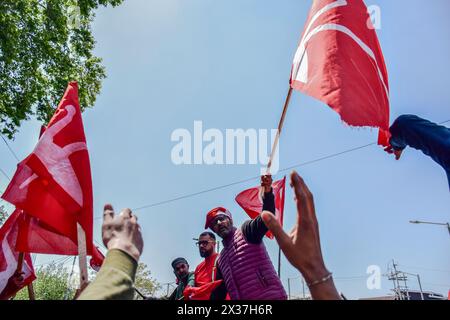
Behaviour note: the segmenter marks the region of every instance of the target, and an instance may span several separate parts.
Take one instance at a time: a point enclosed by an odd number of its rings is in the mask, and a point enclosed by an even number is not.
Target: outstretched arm
[[[246,221],[242,226],[242,230],[244,235],[247,240],[251,243],[257,244],[261,242],[268,230],[260,215],[252,220]],[[271,175],[261,176],[261,186],[264,193],[263,198],[263,211],[272,212],[270,213],[275,214],[275,202],[274,195],[272,189],[272,179]]]
[[[297,222],[293,230],[290,234],[286,234],[277,220],[271,213],[263,212],[262,218],[274,235],[281,249],[290,263],[299,270],[305,279],[309,287],[313,299],[320,300],[339,300],[341,299],[335,287],[331,274],[327,269],[325,265],[321,250],[318,224],[315,212],[313,196],[301,177],[295,171],[291,175],[291,185],[294,189],[297,209]]]
[[[439,125],[414,115],[403,115],[396,119],[390,129],[391,136],[390,140],[391,148],[387,148],[386,151],[391,153],[395,153],[397,160],[399,159],[403,150],[408,146],[418,150],[420,150],[446,169],[450,164],[450,129]]]

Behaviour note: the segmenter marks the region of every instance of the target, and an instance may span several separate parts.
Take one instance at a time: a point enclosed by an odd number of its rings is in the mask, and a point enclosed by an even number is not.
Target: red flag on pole
[[[339,114],[342,120],[352,126],[365,126],[376,127],[380,128],[379,144],[388,146],[389,130],[389,92],[388,75],[382,51],[376,33],[369,16],[367,8],[362,0],[314,0],[304,31],[293,62],[290,82],[291,87],[324,102]]]
[[[243,209],[248,215],[252,220],[261,214],[263,207],[263,201],[262,196],[263,194],[262,187],[254,187],[241,192],[236,196],[235,200]],[[272,187],[275,198],[275,208],[276,210],[275,215],[282,226],[283,224],[284,202],[285,196],[285,188],[286,176],[282,179],[272,183]],[[266,236],[273,240],[272,234],[269,230],[266,235]]]
[[[93,203],[91,175],[89,157],[78,98],[78,87],[76,82],[71,82],[47,127],[41,136],[34,150],[26,159],[19,163],[16,173],[2,197],[30,216],[27,220],[29,224],[22,224],[19,247],[27,252],[35,252],[74,255],[78,253],[77,223],[79,224],[86,235],[86,247],[88,255],[92,255],[94,249],[92,236],[93,222]]]
[[[18,266],[20,253],[15,248],[17,238],[19,230],[19,224],[23,216],[21,211],[16,209],[0,229],[0,242],[1,246],[0,251],[0,300],[5,300],[10,298],[16,294],[20,290],[36,279],[30,254],[25,254],[22,266],[22,272],[20,281],[18,281],[18,277],[15,276]]]

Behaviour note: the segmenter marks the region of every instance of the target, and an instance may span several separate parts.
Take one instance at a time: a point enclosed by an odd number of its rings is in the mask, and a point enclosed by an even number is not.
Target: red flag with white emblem
[[[291,87],[324,102],[339,114],[343,121],[352,126],[365,126],[376,127],[380,129],[379,144],[387,146],[389,135],[389,93],[388,74],[380,45],[366,6],[362,0],[314,0],[306,25],[293,62],[290,82]]]
[[[251,219],[254,219],[260,215],[262,211],[263,207],[263,190],[261,186],[248,189],[238,194],[235,199],[237,203],[241,206]],[[283,224],[283,220],[285,192],[285,188],[286,176],[282,179],[272,183],[272,189],[274,194],[275,200],[275,215],[282,226]],[[269,230],[266,235],[266,236],[273,240],[273,235]]]
[[[19,230],[19,224],[23,216],[21,210],[16,210],[8,219],[0,229],[0,300],[5,300],[10,298],[16,294],[20,290],[36,279],[30,254],[25,254],[20,275],[16,274],[19,261],[19,253],[15,248]]]
[[[91,173],[89,157],[78,98],[78,84],[71,81],[55,113],[39,140],[34,150],[26,159],[19,163],[18,168],[11,182],[2,197],[37,220],[33,220],[31,227],[38,228],[45,234],[45,230],[54,234],[55,238],[66,237],[72,242],[74,246],[65,246],[55,241],[48,244],[66,248],[68,250],[64,254],[77,254],[72,250],[77,243],[77,222],[86,233],[86,242],[87,254],[91,255],[94,249],[92,236],[93,222],[93,203]],[[29,241],[28,246],[37,245]],[[64,253],[58,252],[53,252],[59,254]]]

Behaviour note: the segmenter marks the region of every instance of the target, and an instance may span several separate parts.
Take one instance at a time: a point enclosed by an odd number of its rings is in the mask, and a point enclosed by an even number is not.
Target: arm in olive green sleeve
[[[78,299],[81,300],[131,300],[134,296],[134,286],[133,288],[137,267],[137,263],[133,258],[123,251],[117,249],[113,249],[108,251],[107,255],[100,270],[95,279],[83,292]]]

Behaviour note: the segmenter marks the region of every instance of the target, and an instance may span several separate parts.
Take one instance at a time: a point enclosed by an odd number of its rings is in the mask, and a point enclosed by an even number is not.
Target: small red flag
[[[376,127],[380,128],[379,144],[388,146],[389,130],[389,93],[388,74],[380,45],[366,6],[362,0],[314,0],[301,40],[294,58],[291,75],[291,87],[324,102],[338,113],[343,121],[352,126],[365,126]]]
[[[243,209],[247,213],[249,217],[253,219],[260,215],[262,211],[263,207],[263,201],[262,197],[263,193],[262,187],[254,187],[241,192],[236,196],[235,200]],[[282,179],[272,183],[272,187],[275,198],[275,206],[276,210],[275,215],[282,226],[283,224],[284,201],[285,197],[285,188],[286,176]],[[272,234],[269,230],[266,235],[266,236],[273,240]]]
[[[0,300],[6,300],[12,297],[20,290],[36,279],[30,254],[25,254],[20,277],[15,277],[18,265],[19,253],[15,248],[17,238],[19,230],[19,224],[22,217],[22,212],[16,209],[0,229],[0,242],[1,246],[0,251]]]

